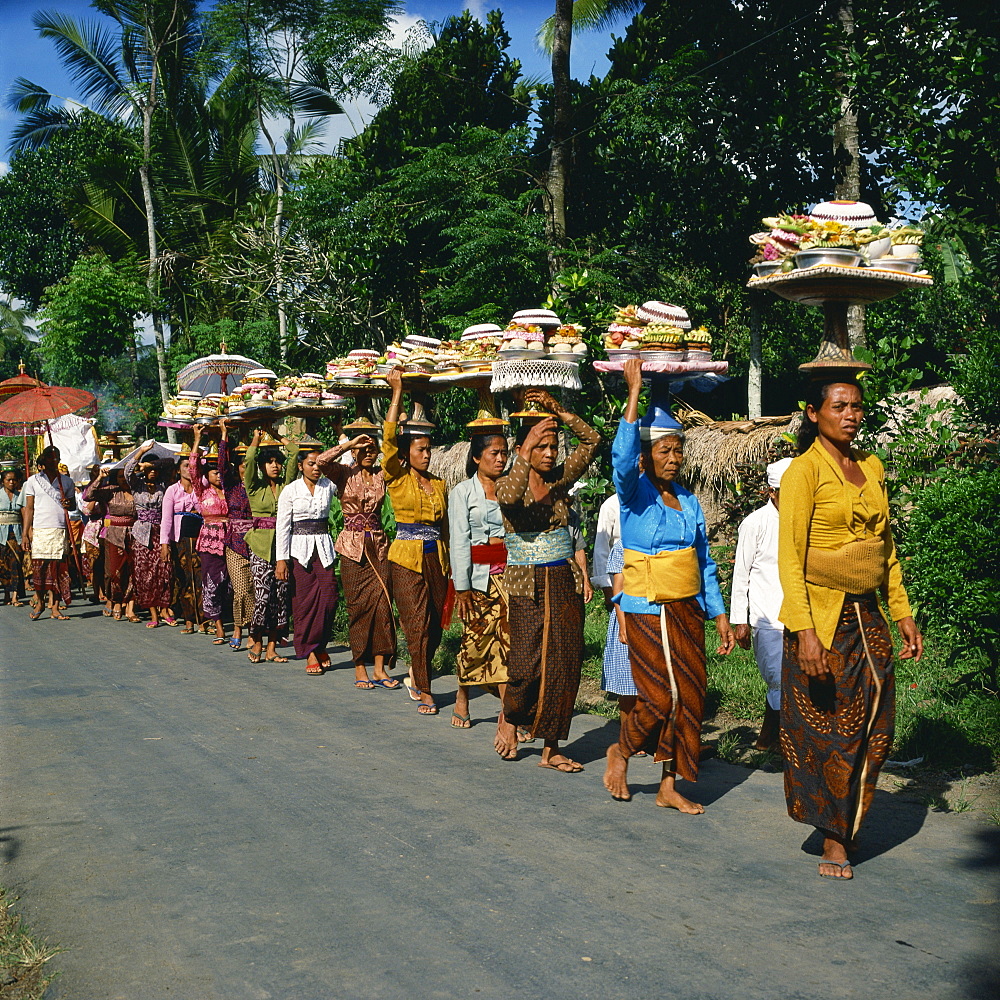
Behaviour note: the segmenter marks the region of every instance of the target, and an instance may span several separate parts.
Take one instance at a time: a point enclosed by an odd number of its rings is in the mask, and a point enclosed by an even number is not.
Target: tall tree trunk
[[[762,348],[761,325],[761,308],[758,294],[752,295],[750,318],[750,340],[748,382],[748,417],[752,419],[762,416]]]
[[[570,61],[573,15],[573,0],[556,0],[552,54],[553,100],[553,115],[551,153],[547,181],[548,197],[547,230],[549,249],[548,254],[550,277],[553,285],[564,264],[562,252],[566,238],[566,194],[570,157],[570,115],[571,105],[570,82]]]
[[[857,96],[853,76],[846,70],[839,68],[835,74],[834,81],[839,100],[839,116],[834,127],[833,140],[835,167],[835,180],[834,197],[839,200],[860,200],[860,148],[856,100]],[[852,347],[865,347],[864,318],[864,305],[850,305],[848,309],[848,337]],[[848,43],[853,37],[855,30],[852,0],[846,0],[839,5],[836,15],[838,24],[845,37],[845,43],[840,49],[846,64],[848,52]]]

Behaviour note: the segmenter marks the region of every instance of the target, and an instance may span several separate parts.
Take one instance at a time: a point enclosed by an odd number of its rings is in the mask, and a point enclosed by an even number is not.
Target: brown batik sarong
[[[23,555],[19,545],[11,533],[6,542],[0,544],[0,587],[13,588],[22,586],[21,560]]]
[[[430,691],[431,664],[442,637],[441,617],[447,590],[447,581],[441,569],[438,553],[434,552],[423,552],[423,569],[421,574],[391,562],[392,591],[407,644],[411,667],[410,672],[414,686],[421,691]]]
[[[888,625],[880,613],[875,595],[847,595],[828,657],[834,681],[809,676],[797,666],[797,635],[786,631],[782,669],[781,747],[784,758],[784,782],[788,814],[795,820],[847,839],[856,835],[873,796],[878,776],[890,750],[894,734],[895,697],[891,642]]]
[[[655,761],[668,763],[668,769],[685,780],[697,781],[702,720],[707,686],[704,634],[705,616],[695,597],[667,603],[663,606],[669,652],[669,669],[662,636],[660,615],[626,613],[626,623],[630,664],[638,696],[635,708],[622,723],[619,744],[626,758],[644,749],[651,738],[656,738]]]
[[[203,618],[201,608],[201,558],[195,547],[196,539],[188,537],[172,543],[172,559],[174,575],[174,602],[179,606],[181,615],[186,622],[202,623]]]
[[[479,685],[488,686],[507,683],[508,677],[508,662],[510,647],[510,632],[508,618],[508,598],[500,575],[494,574],[489,577],[488,591],[484,593],[474,589],[469,592],[472,606],[470,620],[464,622],[460,649],[457,659],[457,683],[464,686]]]
[[[583,649],[583,601],[576,591],[572,570],[568,564],[552,567],[534,566],[535,598],[509,595],[510,650],[508,660],[508,681],[504,699],[504,713],[507,721],[530,729],[534,737],[548,741],[567,740],[580,680]]]
[[[288,581],[276,579],[274,564],[251,553],[250,568],[255,592],[253,616],[250,625],[250,634],[254,637],[284,635],[288,634],[290,607],[290,587]]]
[[[132,558],[129,548],[116,545],[105,539],[105,593],[108,599],[114,604],[125,604],[133,598]]]
[[[250,625],[254,614],[255,591],[249,559],[227,547],[225,551],[225,558],[227,570],[232,586],[232,609],[234,626],[244,628]]]
[[[340,555],[340,572],[349,618],[349,641],[355,663],[372,663],[375,656],[394,657],[396,650],[396,634],[389,589],[389,565],[386,559],[379,559],[376,544],[370,536],[365,536],[363,545],[362,560],[358,561]]]
[[[151,548],[135,542],[132,549],[134,571],[133,575],[136,604],[142,609],[157,608],[170,608],[173,594],[172,566],[162,560],[158,543]]]

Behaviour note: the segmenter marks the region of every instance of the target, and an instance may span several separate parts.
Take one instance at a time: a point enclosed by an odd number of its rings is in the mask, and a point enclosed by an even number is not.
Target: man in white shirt
[[[778,573],[778,508],[781,477],[793,459],[787,458],[767,466],[768,502],[745,518],[739,528],[733,575],[730,619],[736,640],[743,649],[752,648],[758,667],[768,688],[764,719],[756,745],[757,749],[775,749],[778,743],[781,695],[781,673],[784,627],[778,617],[783,595]]]
[[[67,513],[77,510],[76,486],[70,477],[59,473],[60,452],[55,446],[49,446],[42,451],[37,462],[41,471],[27,480],[23,488],[24,504],[22,511],[22,523],[25,546],[31,550],[33,584],[37,603],[31,613],[31,618],[36,620],[42,611],[43,594],[48,593],[48,605],[51,618],[65,620],[58,607],[59,577],[67,572],[65,561],[70,552]]]
[[[613,494],[601,504],[596,528],[591,567],[590,579],[594,589],[602,590],[609,605],[612,594],[612,583],[607,569],[609,555],[614,544],[620,537],[620,501],[617,494]]]

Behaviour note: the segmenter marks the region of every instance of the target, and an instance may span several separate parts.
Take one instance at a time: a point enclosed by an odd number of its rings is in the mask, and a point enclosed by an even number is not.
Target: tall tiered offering
[[[818,204],[809,215],[786,213],[762,220],[768,230],[749,237],[757,251],[751,262],[754,272],[747,287],[770,291],[788,300],[823,307],[825,319],[823,338],[816,358],[798,367],[816,377],[831,377],[840,372],[852,375],[871,367],[853,356],[848,335],[847,311],[850,304],[867,304],[887,299],[908,288],[927,288],[934,282],[922,267],[920,252],[923,232],[909,225],[890,230],[878,223],[870,207],[863,202],[833,201]]]

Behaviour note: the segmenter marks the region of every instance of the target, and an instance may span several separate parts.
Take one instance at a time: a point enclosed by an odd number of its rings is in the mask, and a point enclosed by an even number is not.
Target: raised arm
[[[258,470],[256,458],[262,432],[260,428],[255,428],[253,435],[245,457],[243,477],[243,485],[248,492],[263,486],[263,480]]]
[[[522,500],[528,488],[530,471],[530,456],[533,449],[545,435],[557,431],[557,422],[554,417],[546,417],[539,421],[529,430],[524,442],[517,451],[510,470],[506,475],[497,480],[496,491],[498,501],[504,505],[514,505]]]
[[[640,475],[639,462],[641,451],[640,429],[638,425],[638,403],[642,385],[641,378],[641,359],[626,360],[623,370],[628,391],[627,403],[612,446],[612,461],[614,486],[623,505],[630,505],[636,497]]]

